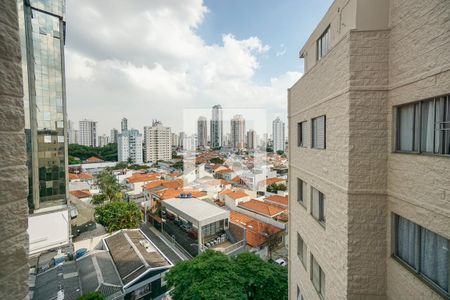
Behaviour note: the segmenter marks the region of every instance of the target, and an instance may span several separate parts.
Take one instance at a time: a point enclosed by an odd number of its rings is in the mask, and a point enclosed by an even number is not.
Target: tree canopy
[[[210,161],[211,163],[218,164],[223,164],[224,162],[221,158],[217,157],[213,157],[215,158],[211,158]]]
[[[97,222],[106,227],[109,232],[111,232],[122,229],[137,228],[140,224],[142,219],[142,215],[141,211],[139,207],[136,203],[132,202],[111,202],[106,204],[96,207],[95,212],[95,217]]]
[[[100,187],[101,191],[101,193],[105,195],[106,199],[104,197],[103,202],[104,200],[115,201],[119,201],[123,199],[123,193],[121,192],[121,188],[114,175],[110,172],[106,170],[104,170],[99,174],[97,178],[99,187]]]
[[[117,148],[117,144],[112,143],[106,145],[103,147],[95,147],[85,146],[77,144],[69,144],[68,147],[69,163],[74,164],[81,163],[73,158],[76,157],[83,161],[92,156],[94,156],[106,161],[118,161]]]
[[[282,184],[278,184],[274,183],[266,187],[267,192],[276,193],[279,191],[286,191],[287,189],[286,185]]]
[[[207,250],[206,252],[192,260],[179,263],[169,271],[166,277],[168,285],[173,288],[171,295],[174,300],[195,299],[247,299],[251,300],[268,299],[287,299],[288,296],[287,269],[271,263],[265,262],[255,255],[250,253],[243,253],[233,258],[212,250]]]

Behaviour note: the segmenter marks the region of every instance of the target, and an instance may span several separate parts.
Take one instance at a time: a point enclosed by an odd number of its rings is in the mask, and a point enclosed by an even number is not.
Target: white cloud
[[[140,129],[156,118],[177,130],[181,129],[179,121],[183,108],[196,107],[210,107],[218,102],[225,107],[266,107],[272,113],[285,114],[287,99],[285,90],[302,75],[297,72],[289,72],[271,80],[270,84],[262,85],[255,83],[254,76],[260,67],[259,57],[271,49],[256,36],[240,40],[231,34],[223,34],[221,45],[205,43],[196,32],[208,11],[201,0],[162,0],[112,1],[68,0],[66,62],[69,118],[76,120],[87,117],[99,120],[100,132],[108,132],[109,128],[118,127],[121,117],[128,116],[130,125]]]

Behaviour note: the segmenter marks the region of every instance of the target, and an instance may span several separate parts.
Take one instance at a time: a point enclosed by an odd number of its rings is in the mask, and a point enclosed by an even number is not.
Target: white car
[[[275,262],[275,263],[280,265],[284,267],[285,266],[287,266],[287,262],[282,258],[278,258],[280,259],[276,259]]]

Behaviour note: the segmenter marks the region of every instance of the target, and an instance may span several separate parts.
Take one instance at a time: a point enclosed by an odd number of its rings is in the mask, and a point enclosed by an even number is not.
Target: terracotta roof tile
[[[253,247],[258,247],[262,245],[267,242],[269,236],[278,233],[283,230],[270,224],[263,222],[251,217],[241,213],[234,211],[230,211],[230,221],[241,226],[246,227],[246,236],[247,244]]]
[[[272,196],[266,197],[266,201],[267,200],[271,202],[274,202],[278,204],[285,205],[283,206],[288,206],[288,196],[274,195],[270,195]]]
[[[273,217],[285,211],[285,209],[272,205],[263,202],[255,199],[245,202],[239,203],[239,205],[238,206],[243,208],[269,217]]]
[[[272,185],[270,184],[281,182],[286,180],[280,178],[274,177],[275,178],[270,178],[263,180],[259,182],[260,186],[261,184],[268,185]]]
[[[78,198],[86,198],[91,196],[91,192],[90,194],[89,190],[72,190],[74,191],[70,191],[70,194]]]
[[[97,157],[93,156],[90,157],[85,160],[87,162],[99,162],[103,161],[103,160]]]
[[[134,174],[131,177],[127,178],[128,183],[132,183],[145,182],[159,179],[160,178],[160,174],[156,173],[146,173],[144,174],[138,173]]]

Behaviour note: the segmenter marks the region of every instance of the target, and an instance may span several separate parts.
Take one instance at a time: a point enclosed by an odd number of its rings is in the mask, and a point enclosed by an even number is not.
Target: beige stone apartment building
[[[288,90],[288,108],[290,151],[289,185],[291,198],[289,205],[289,299],[449,299],[450,193],[450,0],[335,0],[300,52],[305,64],[305,75]]]

